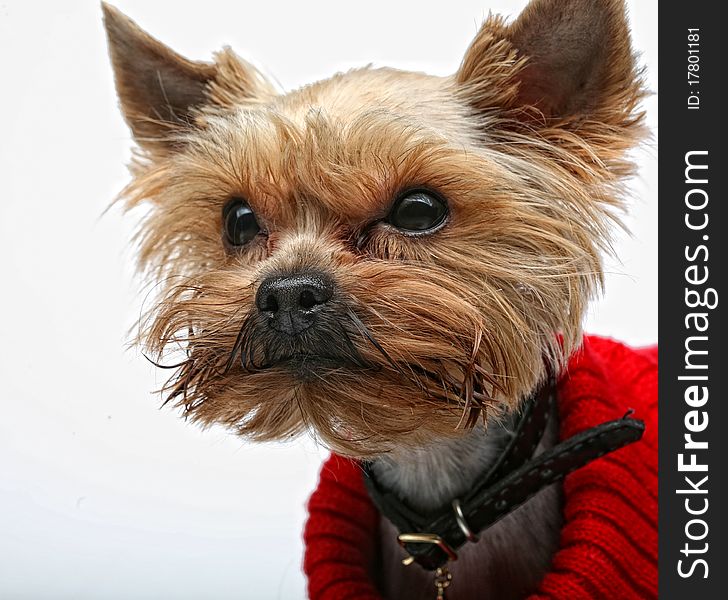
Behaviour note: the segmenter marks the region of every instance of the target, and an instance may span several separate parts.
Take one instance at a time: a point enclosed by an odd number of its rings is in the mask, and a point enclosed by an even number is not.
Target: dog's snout
[[[267,277],[259,286],[256,297],[256,304],[259,310],[268,317],[270,326],[275,330],[292,335],[296,335],[309,328],[315,321],[320,308],[331,300],[334,292],[334,285],[330,277],[322,273],[314,272],[309,272],[291,275]]]
[[[261,311],[275,313],[282,311],[308,311],[319,305],[327,303],[333,295],[333,284],[329,278],[317,273],[307,273],[288,276],[279,276],[266,278],[259,287],[256,298],[256,304]]]

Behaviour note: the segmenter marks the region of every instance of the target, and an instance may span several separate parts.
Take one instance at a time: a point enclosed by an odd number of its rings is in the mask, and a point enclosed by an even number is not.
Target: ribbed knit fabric
[[[559,546],[550,570],[529,600],[579,600],[583,599],[638,600],[657,598],[657,348],[633,349],[611,340],[588,335],[581,350],[571,360],[559,384],[560,435],[563,439],[606,421],[622,417],[629,408],[634,410],[634,417],[645,421],[646,429],[642,440],[599,459],[569,475],[564,482],[564,521]],[[375,584],[378,556],[378,513],[368,497],[357,462],[332,455],[322,467],[319,484],[308,504],[309,516],[304,533],[305,550],[304,570],[308,578],[308,594],[313,600],[382,599]]]

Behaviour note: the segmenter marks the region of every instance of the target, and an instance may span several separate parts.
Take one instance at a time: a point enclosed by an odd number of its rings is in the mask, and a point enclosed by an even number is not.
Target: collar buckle
[[[450,561],[454,561],[458,558],[457,554],[447,543],[441,536],[430,533],[403,533],[398,535],[397,539],[400,545],[406,549],[406,544],[415,543],[421,543],[435,545],[445,553]],[[415,561],[415,557],[410,555],[402,561],[406,567]]]

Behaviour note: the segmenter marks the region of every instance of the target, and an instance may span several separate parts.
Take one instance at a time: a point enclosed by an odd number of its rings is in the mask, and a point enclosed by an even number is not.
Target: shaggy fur
[[[623,154],[641,135],[640,114],[634,111],[642,92],[629,44],[621,0],[579,1],[536,0],[511,27],[494,17],[485,22],[454,77],[441,78],[386,69],[358,69],[284,95],[276,93],[252,67],[225,49],[210,63],[193,63],[171,52],[110,6],[104,9],[122,109],[142,149],[123,197],[128,209],[143,204],[149,208],[138,236],[140,264],[157,284],[159,299],[142,323],[142,342],[161,362],[172,348],[184,347],[186,355],[165,387],[169,399],[200,424],[221,423],[257,440],[285,439],[308,428],[334,450],[359,457],[383,454],[397,446],[419,445],[435,437],[452,436],[515,405],[543,379],[546,367],[557,371],[579,342],[581,321],[587,302],[601,283],[600,251],[608,247],[608,230],[619,204],[619,180],[630,172]],[[311,265],[334,278],[342,317],[300,348],[328,348],[347,363],[302,379],[264,358],[253,302],[256,286],[267,275],[294,271]],[[432,235],[404,235],[382,222],[396,196],[414,186],[435,190],[449,202],[447,225]],[[246,198],[264,231],[242,251],[228,248],[221,237],[221,208],[232,195]],[[521,41],[533,58],[516,46]]]
[[[137,237],[140,265],[158,294],[140,324],[140,342],[157,363],[171,369],[165,397],[198,424],[218,423],[255,440],[282,440],[308,430],[337,453],[371,459],[384,484],[414,505],[427,510],[464,491],[500,450],[501,425],[549,373],[558,373],[580,341],[583,312],[602,282],[601,254],[609,248],[609,232],[621,208],[622,183],[633,167],[624,155],[642,137],[642,83],[633,57],[622,0],[534,0],[514,23],[490,16],[470,45],[456,74],[446,78],[373,67],[350,71],[281,95],[255,68],[225,48],[209,63],[188,61],[151,37],[113,7],[103,6],[121,108],[138,144],[131,182],[120,197],[126,208],[146,207]],[[457,597],[518,597],[538,583],[556,546],[560,516],[558,487],[549,488],[488,531],[459,561]],[[255,304],[256,292],[266,277],[318,272],[334,283],[333,296],[314,327],[281,343]],[[429,190],[446,201],[449,213],[443,227],[411,235],[386,223],[394,201],[414,188]],[[402,552],[388,533],[382,544],[384,589],[396,598],[400,589],[432,591],[430,576],[419,570],[403,571],[395,559]],[[261,232],[243,247],[231,247],[223,234],[223,208],[230,198],[244,198],[254,212]],[[558,436],[553,426],[543,444],[548,445]],[[521,552],[527,536],[534,550]],[[422,481],[438,484],[422,491]]]
[[[158,295],[140,324],[140,343],[159,365],[171,368],[165,398],[201,425],[219,423],[252,440],[282,440],[308,430],[334,451],[357,458],[406,457],[408,451],[453,439],[456,452],[467,452],[466,432],[503,420],[551,372],[558,373],[580,342],[583,311],[602,283],[601,253],[609,248],[609,234],[621,208],[622,182],[633,170],[625,154],[642,137],[642,83],[631,49],[622,0],[534,0],[514,23],[490,16],[469,47],[456,74],[443,78],[382,68],[356,69],[283,95],[250,65],[225,48],[209,63],[188,61],[148,35],[113,7],[103,6],[121,108],[138,144],[131,182],[120,196],[125,208],[145,207],[138,235],[139,263]],[[335,282],[334,296],[317,327],[276,346],[255,302],[256,290],[266,277],[315,270]],[[429,190],[445,200],[450,211],[444,226],[426,234],[406,234],[385,222],[395,200],[413,188]],[[234,197],[246,199],[262,231],[243,247],[230,247],[223,234],[222,207]]]

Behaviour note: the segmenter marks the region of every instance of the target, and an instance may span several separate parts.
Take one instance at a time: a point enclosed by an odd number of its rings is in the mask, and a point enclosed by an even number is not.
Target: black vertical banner
[[[728,74],[726,45],[728,38],[722,2],[662,2],[659,11],[659,214],[660,472],[660,599],[728,599],[728,534],[724,512],[728,510],[725,481],[728,475],[728,362],[723,359],[726,334],[724,305],[728,304],[728,289],[725,285],[728,257],[725,209],[728,172],[726,124],[728,103],[724,91]]]

